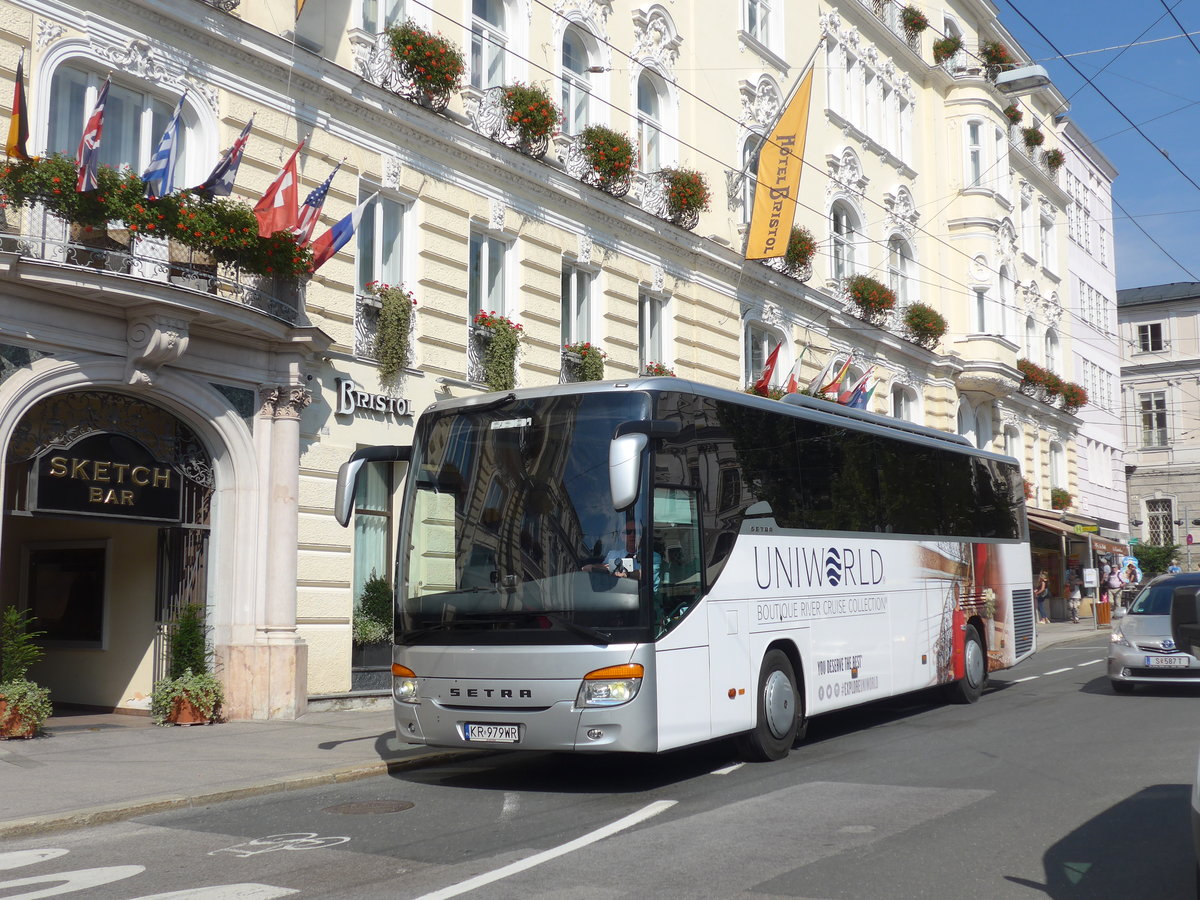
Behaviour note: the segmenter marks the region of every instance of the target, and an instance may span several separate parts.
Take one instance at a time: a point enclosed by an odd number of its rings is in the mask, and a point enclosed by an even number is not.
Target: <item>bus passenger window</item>
[[[694,605],[701,591],[698,498],[694,490],[672,487],[656,487],[654,494],[653,518],[654,532],[652,544],[655,572],[653,596],[654,624],[658,634],[665,633],[687,614]]]

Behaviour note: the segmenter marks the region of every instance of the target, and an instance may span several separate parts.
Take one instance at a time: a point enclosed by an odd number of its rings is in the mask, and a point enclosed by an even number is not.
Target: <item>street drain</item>
[[[347,815],[365,815],[395,813],[413,808],[414,803],[405,801],[375,800],[372,801],[348,802],[327,807],[322,811],[329,813]]]

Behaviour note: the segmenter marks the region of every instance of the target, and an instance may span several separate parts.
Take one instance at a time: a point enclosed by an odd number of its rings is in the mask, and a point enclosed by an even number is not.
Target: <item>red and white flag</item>
[[[765,394],[770,386],[772,377],[775,369],[780,348],[782,343],[780,341],[770,353],[766,361],[761,377],[754,383],[753,388],[756,393]]]
[[[98,187],[98,167],[104,110],[111,79],[106,79],[98,94],[94,108],[85,126],[77,152],[78,175],[77,180],[77,192],[81,193],[94,190]]]
[[[302,140],[260,200],[255,205],[254,212],[259,224],[259,236],[266,238],[278,231],[291,230],[297,223],[298,188],[297,157],[306,142]]]

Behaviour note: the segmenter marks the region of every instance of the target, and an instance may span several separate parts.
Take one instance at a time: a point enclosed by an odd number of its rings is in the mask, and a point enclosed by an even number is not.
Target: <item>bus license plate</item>
[[[1188,667],[1188,659],[1183,656],[1146,656],[1145,661],[1146,667],[1156,668],[1160,667],[1165,668],[1184,668]]]
[[[475,742],[494,742],[515,743],[519,742],[519,726],[515,724],[498,724],[464,723],[463,728],[463,736],[466,741]]]

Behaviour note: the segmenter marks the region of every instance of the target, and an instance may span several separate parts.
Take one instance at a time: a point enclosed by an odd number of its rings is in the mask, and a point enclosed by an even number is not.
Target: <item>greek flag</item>
[[[185,89],[178,102],[174,112],[161,138],[158,146],[142,179],[145,183],[146,198],[152,199],[170,194],[174,188],[174,172],[178,157],[178,150],[180,141],[179,128],[181,114],[187,90]]]

